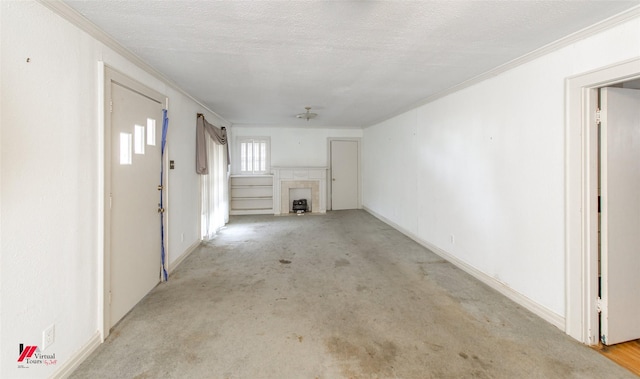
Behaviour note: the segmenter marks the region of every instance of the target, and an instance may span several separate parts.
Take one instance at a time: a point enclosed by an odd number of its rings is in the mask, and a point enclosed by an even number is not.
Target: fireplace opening
[[[289,188],[289,199],[295,199],[289,203],[289,212],[292,213],[302,214],[307,212],[311,212],[312,209],[311,198],[312,193],[311,188]]]
[[[292,205],[292,211],[298,214],[302,214],[308,212],[308,210],[307,199],[300,199],[298,200],[293,200]]]

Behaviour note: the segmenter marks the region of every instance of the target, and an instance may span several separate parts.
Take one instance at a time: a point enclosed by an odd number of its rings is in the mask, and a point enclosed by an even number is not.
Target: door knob
[[[332,181],[336,181],[336,179],[334,178],[332,178]]]

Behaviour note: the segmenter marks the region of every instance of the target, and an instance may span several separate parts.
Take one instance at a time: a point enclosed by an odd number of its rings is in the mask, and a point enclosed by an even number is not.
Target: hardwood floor
[[[640,376],[640,340],[635,340],[624,343],[608,346],[599,345],[596,349],[600,351],[600,353],[622,366],[639,376]]]

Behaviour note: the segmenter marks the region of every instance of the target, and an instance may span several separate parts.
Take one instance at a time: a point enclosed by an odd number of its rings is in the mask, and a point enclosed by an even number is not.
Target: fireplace
[[[320,212],[314,204],[319,204],[319,184],[317,181],[307,180],[298,180],[296,181],[283,181],[281,184],[281,213],[285,214],[290,212],[293,200],[297,200],[297,198],[291,198],[291,190],[302,190],[306,189],[310,195],[307,202],[310,203],[310,213]]]
[[[326,167],[272,167],[274,174],[274,214],[288,214],[293,211],[293,200],[307,199],[308,212],[313,213],[326,213]]]

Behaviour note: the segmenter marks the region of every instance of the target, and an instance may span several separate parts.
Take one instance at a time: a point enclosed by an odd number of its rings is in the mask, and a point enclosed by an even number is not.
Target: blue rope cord
[[[168,123],[167,110],[163,108],[163,122],[162,131],[161,154],[161,162],[160,185],[160,208],[163,209],[163,195],[164,189],[163,184],[164,162],[164,154],[165,150],[166,138],[168,127]],[[164,231],[164,211],[160,212],[161,230],[161,254],[162,272],[164,281],[168,281],[168,274],[166,270],[165,259]]]

